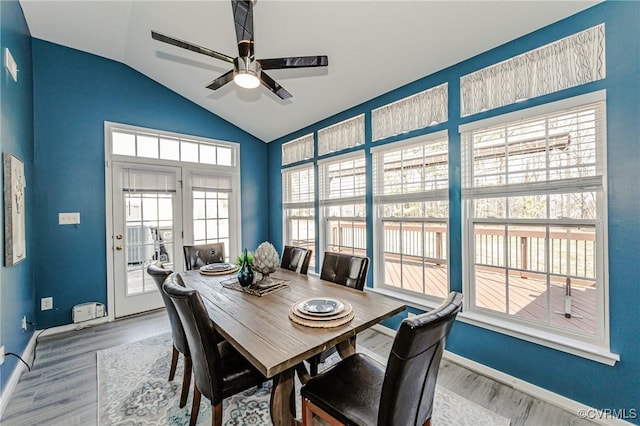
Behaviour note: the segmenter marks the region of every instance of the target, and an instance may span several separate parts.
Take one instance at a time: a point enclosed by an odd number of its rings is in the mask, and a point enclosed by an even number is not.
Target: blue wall
[[[281,176],[281,143],[361,113],[367,114],[372,109],[448,81],[449,93],[449,122],[390,139],[384,143],[443,129],[448,130],[450,149],[450,281],[452,290],[462,291],[460,172],[460,140],[457,127],[464,123],[601,89],[607,89],[608,197],[609,233],[609,295],[611,350],[620,355],[621,361],[612,367],[460,322],[455,325],[448,343],[448,349],[458,354],[596,408],[640,410],[640,317],[637,312],[640,293],[637,276],[637,266],[640,262],[638,217],[640,213],[640,56],[640,2],[607,1],[566,19],[376,98],[282,138],[269,144],[270,208],[270,239],[277,247],[282,245]],[[459,112],[459,80],[461,76],[603,22],[606,26],[607,48],[607,77],[603,80],[462,119]],[[366,131],[365,149],[367,153],[372,145],[370,131]],[[398,316],[386,324],[395,328],[403,316]],[[369,193],[368,216],[372,216],[371,199]],[[637,416],[632,422],[640,422]]]
[[[23,332],[21,328],[21,318],[25,315],[30,322],[34,320],[34,304],[35,292],[32,268],[35,263],[33,222],[34,203],[33,120],[32,62],[31,39],[20,5],[17,1],[0,1],[0,44],[3,63],[0,72],[0,109],[1,113],[0,130],[0,151],[12,154],[24,161],[27,187],[25,193],[27,253],[25,260],[13,266],[0,268],[0,345],[5,345],[5,351],[22,354],[32,334],[31,330]],[[3,390],[9,377],[17,364],[17,359],[13,357],[6,357],[5,362],[0,368],[0,392]],[[9,48],[19,67],[18,82],[14,81],[4,65],[4,48]],[[0,258],[4,259],[4,245],[0,242]],[[3,229],[3,215],[0,214],[0,229]]]
[[[242,194],[242,246],[254,247],[268,238],[268,218],[258,207],[267,205],[267,192],[257,190],[268,178],[266,164],[266,144],[123,64],[34,38],[33,42],[36,196],[34,219],[37,224],[38,244],[33,250],[37,263],[35,275],[37,285],[36,302],[42,297],[54,296],[54,310],[38,312],[38,328],[70,323],[72,305],[90,301],[106,303],[106,252],[104,154],[104,121],[109,121],[179,133],[239,142],[241,146]],[[70,211],[82,214],[80,227],[59,226],[57,213]]]

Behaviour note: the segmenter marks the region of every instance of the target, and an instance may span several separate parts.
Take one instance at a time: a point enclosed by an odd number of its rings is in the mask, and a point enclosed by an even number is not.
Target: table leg
[[[337,344],[336,347],[338,353],[342,359],[347,357],[356,353],[356,337],[354,336]]]
[[[292,426],[300,424],[292,410],[292,402],[294,390],[294,381],[295,367],[283,371],[283,372],[274,377],[270,405],[270,413],[274,426]]]

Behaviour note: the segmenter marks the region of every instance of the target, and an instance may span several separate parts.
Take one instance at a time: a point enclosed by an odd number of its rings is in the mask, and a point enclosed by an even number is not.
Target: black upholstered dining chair
[[[283,251],[281,262],[281,268],[287,269],[295,272],[299,270],[299,273],[305,275],[307,274],[312,252],[311,250],[300,247],[285,245]]]
[[[147,272],[153,279],[163,299],[170,322],[173,345],[172,357],[169,375],[169,381],[173,380],[175,375],[179,354],[183,354],[184,358],[184,367],[183,382],[180,400],[180,408],[186,405],[191,379],[191,359],[189,349],[184,331],[180,319],[171,299],[165,293],[162,288],[163,282],[173,273],[170,269],[165,269],[161,262],[155,260],[147,268]]]
[[[195,425],[197,418],[202,394],[212,402],[212,425],[222,425],[222,405],[223,399],[263,383],[267,379],[259,372],[240,354],[226,341],[218,342],[217,333],[200,296],[199,292],[182,287],[176,283],[172,276],[164,282],[163,289],[173,302],[184,328],[192,357],[194,380],[194,394],[191,412],[190,425]]]
[[[212,244],[190,245],[183,245],[185,260],[185,266],[186,270],[196,270],[205,265],[215,263],[220,263],[224,262],[225,256],[224,247],[224,243],[210,243]]]
[[[366,355],[357,353],[346,358],[309,380],[301,389],[303,416],[303,425],[312,425],[313,413],[331,424],[403,426],[431,425],[431,420],[437,375],[446,340],[462,302],[462,294],[452,291],[445,301],[437,308],[429,312],[403,320],[394,340],[386,367]]]
[[[363,291],[365,284],[369,266],[369,261],[368,257],[362,257],[348,254],[340,253],[325,252],[324,258],[321,270],[320,278],[324,280],[329,281],[359,290]],[[334,346],[319,354],[315,355],[307,360],[310,366],[310,375],[315,376],[318,371],[318,365],[323,362],[331,355],[337,351]]]
[[[323,280],[329,281],[360,290],[364,288],[366,281],[367,274],[369,266],[369,261],[368,257],[362,257],[349,254],[328,252],[325,252],[320,277]]]

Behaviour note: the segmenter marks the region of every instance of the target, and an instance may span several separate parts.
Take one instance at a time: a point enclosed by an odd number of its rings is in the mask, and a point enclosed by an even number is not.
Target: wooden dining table
[[[259,371],[267,378],[273,378],[270,406],[270,413],[275,426],[300,424],[295,416],[294,381],[296,371],[303,384],[309,377],[303,361],[335,345],[341,357],[345,357],[355,352],[355,338],[356,334],[404,310],[404,303],[373,292],[356,290],[329,282],[312,275],[304,275],[279,268],[271,277],[290,281],[288,286],[262,296],[255,295],[224,287],[222,282],[234,276],[206,276],[195,270],[180,273],[186,287],[198,290],[217,331]],[[353,308],[354,318],[346,324],[330,328],[315,328],[297,324],[288,318],[292,305],[311,298],[329,298],[350,304]]]

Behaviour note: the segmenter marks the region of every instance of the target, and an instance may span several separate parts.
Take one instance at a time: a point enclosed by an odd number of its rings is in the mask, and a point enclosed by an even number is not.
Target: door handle
[[[123,246],[119,245],[115,247],[117,249],[115,250],[121,251],[123,248]]]
[[[121,234],[117,234],[115,238],[118,240],[122,240],[123,239],[123,235]]]

